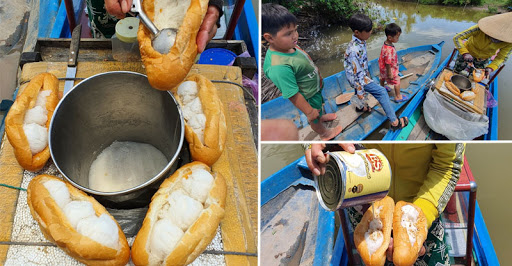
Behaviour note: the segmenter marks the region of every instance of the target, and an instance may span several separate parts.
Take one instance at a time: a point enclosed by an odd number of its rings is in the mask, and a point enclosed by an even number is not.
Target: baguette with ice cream
[[[391,236],[391,232],[393,224],[394,200],[388,196],[373,203],[373,207],[368,208],[354,232],[354,242],[359,253],[362,259],[366,265],[384,265],[386,258],[386,251],[389,245]]]
[[[41,230],[45,237],[75,259],[87,265],[125,265],[129,262],[130,250],[125,235],[113,217],[108,213],[106,209],[93,198],[59,178],[48,175],[38,175],[30,183],[27,190],[27,200],[32,216],[38,223]]]
[[[19,164],[25,169],[31,171],[36,171],[41,169],[46,163],[50,156],[48,141],[48,130],[53,113],[59,101],[58,94],[58,80],[53,74],[47,73],[41,73],[33,78],[25,88],[17,97],[6,117],[6,133],[9,140],[14,149],[15,156]]]
[[[185,265],[194,261],[198,255],[204,251],[206,247],[212,240],[223,216],[226,197],[226,184],[224,178],[219,173],[211,172],[210,167],[200,162],[192,162],[181,167],[161,184],[160,188],[153,197],[142,226],[137,235],[132,248],[132,260],[135,265]]]
[[[191,154],[193,160],[200,161],[210,166],[218,160],[224,150],[227,132],[226,121],[223,109],[223,105],[218,96],[216,87],[206,78],[198,74],[194,74],[187,77],[187,79],[179,85],[175,96],[179,103],[186,123],[185,128],[185,136],[188,143]]]
[[[413,204],[402,201],[396,203],[393,220],[393,263],[398,266],[407,265],[413,265],[418,257],[420,251],[427,236],[428,231],[427,224],[427,220],[421,208]]]
[[[197,52],[196,38],[206,12],[208,7],[208,0],[192,0],[188,1],[172,0],[143,0],[142,7],[146,14],[158,29],[177,29],[175,39],[171,41],[171,47],[169,53],[163,54],[155,50],[152,45],[152,34],[150,30],[140,23],[139,27],[138,34],[139,47],[148,78],[152,87],[161,90],[173,90],[183,80],[189,72],[196,58]]]

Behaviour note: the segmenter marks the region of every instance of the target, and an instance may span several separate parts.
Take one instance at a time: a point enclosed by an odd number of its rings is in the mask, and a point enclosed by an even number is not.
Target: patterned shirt
[[[386,65],[390,65],[391,73],[393,77],[393,78],[397,76],[399,72],[398,61],[398,59],[395,47],[391,44],[391,45],[384,43],[384,44],[381,49],[381,53],[378,61],[379,65],[380,74],[380,78],[384,80],[388,78],[387,74]]]
[[[361,40],[354,36],[352,36],[352,39],[349,43],[347,49],[345,53],[344,62],[344,66],[347,79],[350,85],[356,90],[358,95],[364,94],[363,86],[367,85],[373,81],[369,75],[368,68],[368,60],[366,46],[366,42]]]

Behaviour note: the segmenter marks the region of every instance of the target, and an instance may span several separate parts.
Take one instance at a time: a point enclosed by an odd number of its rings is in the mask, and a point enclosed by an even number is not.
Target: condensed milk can
[[[379,150],[374,149],[356,150],[354,155],[344,151],[328,152],[330,158],[326,166],[325,174],[319,176],[315,176],[315,183],[317,196],[322,207],[327,210],[334,211],[339,209],[357,205],[364,204],[379,200],[385,197],[388,193],[391,183],[392,174],[390,165],[388,160]]]

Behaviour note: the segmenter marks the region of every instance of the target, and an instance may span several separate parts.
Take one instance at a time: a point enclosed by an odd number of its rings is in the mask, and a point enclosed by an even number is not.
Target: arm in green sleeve
[[[478,26],[479,25],[474,25],[466,30],[459,33],[454,36],[453,40],[455,47],[459,52],[460,55],[464,54],[469,52],[465,45],[463,41],[466,40],[473,35],[478,33],[480,30]]]
[[[428,227],[430,227],[432,223],[444,209],[446,205],[453,193],[461,172],[465,148],[465,144],[437,144],[435,148],[432,152],[432,159],[426,180],[425,180],[413,202],[422,209],[427,219]]]
[[[512,53],[512,44],[500,49],[500,51],[495,58],[487,67],[489,67],[493,69],[493,71],[497,69],[508,60]]]

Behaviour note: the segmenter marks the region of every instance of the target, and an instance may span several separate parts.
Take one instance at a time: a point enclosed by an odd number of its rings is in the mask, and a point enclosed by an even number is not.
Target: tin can
[[[319,176],[315,176],[315,183],[317,196],[322,207],[327,210],[334,211],[343,208],[368,203],[382,199],[387,195],[390,187],[392,174],[390,165],[388,160],[379,150],[373,149],[357,150],[354,155],[344,151],[332,152],[328,152],[330,159],[326,166],[325,174]]]

